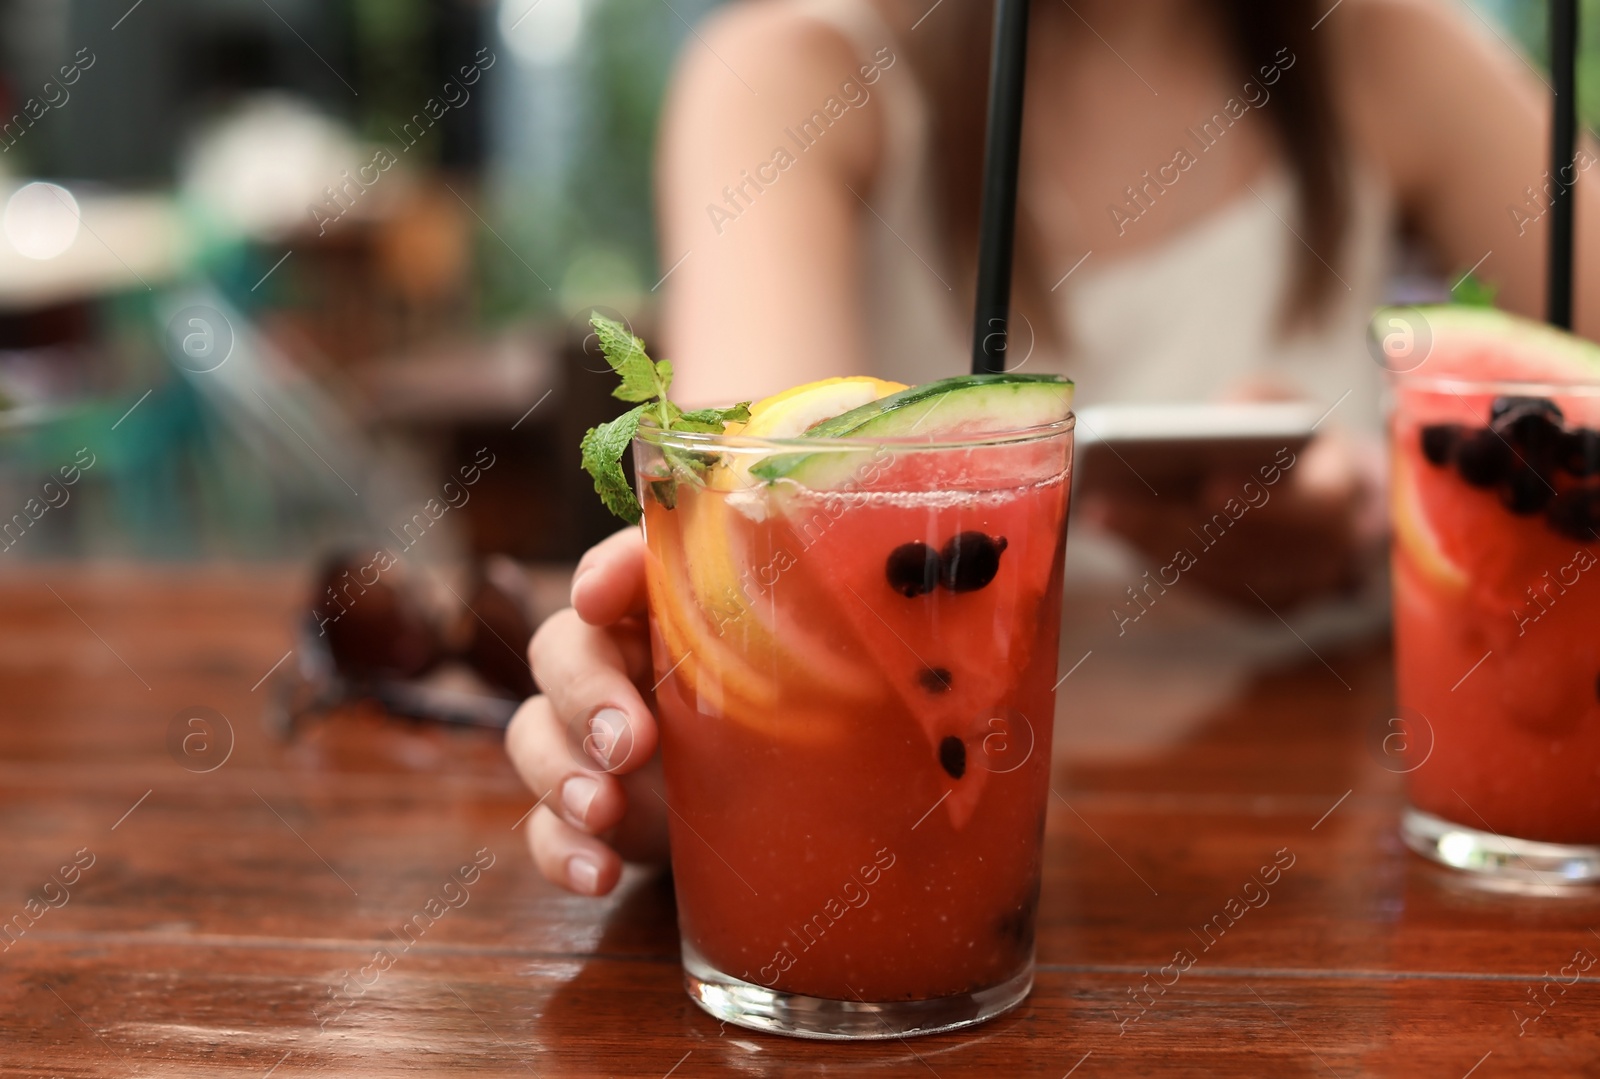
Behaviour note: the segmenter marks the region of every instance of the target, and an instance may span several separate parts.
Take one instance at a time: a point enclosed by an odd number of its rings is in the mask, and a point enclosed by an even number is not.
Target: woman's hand
[[[1361,444],[1340,436],[1321,436],[1304,449],[1275,485],[1264,484],[1259,474],[1212,475],[1190,492],[1166,491],[1156,498],[1143,488],[1130,486],[1115,493],[1091,494],[1080,508],[1085,517],[1122,537],[1158,567],[1171,567],[1217,596],[1245,609],[1282,611],[1316,598],[1350,592],[1360,585],[1383,541],[1382,478],[1377,455]],[[1177,553],[1189,552],[1193,562],[1185,569]],[[1213,524],[1217,515],[1227,526]]]
[[[542,695],[529,698],[516,712],[506,734],[507,751],[515,767],[540,801],[527,823],[528,840],[539,871],[552,882],[582,895],[604,895],[617,885],[623,861],[658,862],[667,859],[666,810],[657,746],[657,725],[648,703],[651,663],[646,607],[644,539],[638,529],[629,528],[596,545],[580,561],[572,584],[571,605],[542,624],[528,648],[531,665]]]

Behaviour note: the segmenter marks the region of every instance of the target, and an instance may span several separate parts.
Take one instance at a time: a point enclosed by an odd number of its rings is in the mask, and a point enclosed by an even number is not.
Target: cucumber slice
[[[995,373],[959,376],[913,387],[871,402],[816,425],[806,432],[805,438],[882,438],[892,440],[915,439],[929,442],[1026,429],[1061,421],[1070,413],[1074,382],[1061,376]],[[828,489],[854,474],[861,453],[830,451],[811,454],[795,453],[774,456],[751,467],[751,474],[770,482],[783,478],[817,489]]]

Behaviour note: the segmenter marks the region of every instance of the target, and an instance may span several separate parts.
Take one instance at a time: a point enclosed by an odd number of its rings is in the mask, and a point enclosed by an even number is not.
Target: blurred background
[[[568,562],[613,526],[578,467],[576,445],[585,427],[618,411],[600,358],[583,351],[585,315],[597,305],[625,316],[648,337],[654,286],[666,271],[653,244],[649,177],[658,107],[675,57],[711,0],[0,0],[0,554],[14,564],[43,559],[302,562],[337,548],[387,548],[441,561],[498,553],[532,564]],[[1471,0],[1487,26],[1544,64],[1544,0]],[[1585,0],[1581,116],[1592,130],[1600,116],[1600,0]]]
[[[295,560],[339,544],[405,543],[439,559],[493,551],[529,560],[570,560],[612,527],[577,464],[583,428],[613,412],[602,361],[582,352],[584,315],[597,304],[646,322],[658,272],[650,218],[649,168],[657,110],[676,50],[709,4],[700,0],[127,0],[0,0],[0,522],[6,559]]]

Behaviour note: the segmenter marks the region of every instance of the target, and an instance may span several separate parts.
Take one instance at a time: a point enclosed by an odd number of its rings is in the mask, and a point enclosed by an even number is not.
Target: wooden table
[[[432,729],[369,715],[347,714],[284,746],[262,731],[259,681],[287,650],[300,579],[288,571],[90,569],[60,564],[1,577],[0,914],[12,922],[42,890],[53,902],[0,957],[0,1075],[273,1075],[787,1075],[956,1076],[1298,1075],[1565,1076],[1600,1073],[1600,967],[1565,988],[1554,979],[1578,951],[1600,957],[1600,898],[1527,898],[1486,892],[1403,851],[1394,834],[1400,781],[1366,750],[1365,725],[1389,709],[1386,653],[1323,654],[1342,682],[1317,661],[1260,679],[1173,745],[1098,762],[1059,752],[1048,828],[1037,989],[1016,1012],[963,1035],[851,1045],[812,1044],[722,1027],[691,1004],[680,986],[670,885],[640,870],[605,902],[573,898],[540,881],[516,826],[531,804],[490,733]],[[224,765],[205,773],[181,767],[165,746],[172,717],[198,704],[227,716],[237,741]],[[1247,884],[1282,849],[1294,864],[1208,949],[1198,934]],[[429,907],[438,915],[409,949],[397,944],[399,928]],[[474,858],[489,864],[462,893],[448,884]],[[63,865],[93,857],[68,886],[47,885]],[[1160,970],[1183,948],[1197,959],[1181,976]],[[371,985],[333,996],[363,966]],[[369,966],[380,948],[397,956],[385,971]]]

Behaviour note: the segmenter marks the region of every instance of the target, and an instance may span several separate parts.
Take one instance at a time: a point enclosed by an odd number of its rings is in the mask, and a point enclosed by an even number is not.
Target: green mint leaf
[[[627,363],[635,357],[646,358],[643,341],[633,335],[620,323],[594,312],[591,316],[590,323],[595,332],[604,355],[610,367],[620,372]]]
[[[621,466],[622,455],[626,452],[636,432],[643,414],[648,406],[641,404],[613,420],[588,430],[580,445],[583,467],[593,478],[597,493],[608,510],[630,523],[637,523],[641,516],[641,510],[632,487],[628,482]]]
[[[627,402],[638,403],[651,401],[659,396],[655,373],[649,361],[641,352],[625,360],[617,370],[622,379],[622,384],[613,391],[613,396]]]
[[[630,333],[622,324],[594,312],[590,320],[607,362],[622,379],[622,385],[612,392],[615,397],[631,403],[639,403],[649,401],[661,395],[654,366],[647,355],[642,341]]]
[[[681,417],[682,421],[698,424],[715,424],[715,432],[721,432],[728,422],[746,422],[750,419],[749,402],[744,402],[727,408],[709,408],[683,413]]]
[[[728,422],[749,420],[748,402],[723,409],[704,409],[686,414],[666,396],[674,375],[671,361],[651,361],[645,350],[644,343],[618,322],[594,312],[589,319],[609,366],[619,375],[622,384],[612,391],[614,396],[637,406],[615,419],[588,430],[581,443],[582,465],[594,479],[595,488],[608,510],[633,524],[641,518],[641,506],[620,464],[645,415],[664,430],[712,434],[721,433]],[[663,456],[671,470],[702,475],[717,461],[717,454],[663,446]],[[676,505],[676,480],[650,480],[648,490],[663,505],[670,509]]]
[[[1494,308],[1499,287],[1495,284],[1486,281],[1469,272],[1452,291],[1452,303],[1463,306]]]
[[[718,460],[718,454],[691,450],[685,450],[670,446],[664,446],[662,450],[664,458],[674,470],[684,472],[703,477]]]

